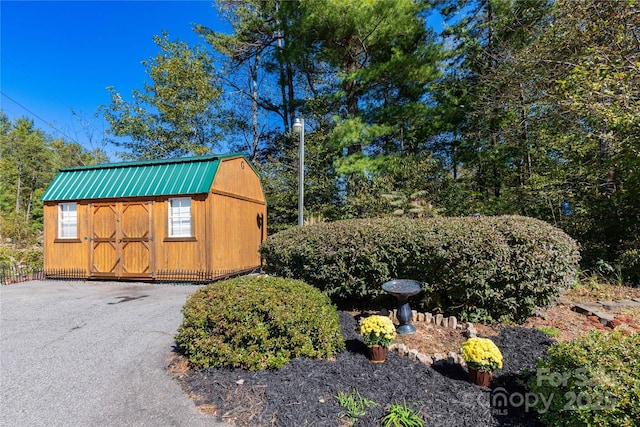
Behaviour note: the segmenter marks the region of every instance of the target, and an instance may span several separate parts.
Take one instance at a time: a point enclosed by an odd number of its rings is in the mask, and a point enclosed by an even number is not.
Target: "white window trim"
[[[67,202],[63,203],[58,203],[58,239],[78,239],[78,211],[76,202]],[[74,206],[73,214],[68,214],[73,211],[65,211],[64,206]],[[68,229],[69,231],[73,230],[73,235],[64,233]],[[73,226],[73,228],[69,227]]]
[[[168,204],[168,238],[188,238],[192,237],[193,224],[192,215],[192,199],[189,197],[183,197],[179,198],[170,198]],[[189,206],[188,213],[181,210],[176,217],[172,204],[177,201],[189,201]],[[178,230],[174,230],[174,221],[180,220]],[[188,219],[188,232],[186,229],[186,220]],[[185,221],[184,225],[182,221]]]

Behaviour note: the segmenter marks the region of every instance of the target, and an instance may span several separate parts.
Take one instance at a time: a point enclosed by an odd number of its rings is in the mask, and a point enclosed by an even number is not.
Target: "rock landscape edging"
[[[461,354],[461,353],[451,351],[446,354],[440,353],[435,353],[431,355],[421,353],[417,350],[408,348],[405,344],[399,343],[394,343],[389,346],[389,351],[395,351],[401,356],[407,357],[411,360],[418,361],[428,366],[434,365],[437,366],[445,364],[467,366]],[[432,324],[439,327],[462,330],[464,334],[467,338],[477,337],[477,331],[471,322],[459,322],[455,316],[450,316],[446,317],[441,314],[423,313],[412,310],[413,322]],[[397,309],[389,311],[383,311],[381,315],[388,315],[392,320],[396,319]]]

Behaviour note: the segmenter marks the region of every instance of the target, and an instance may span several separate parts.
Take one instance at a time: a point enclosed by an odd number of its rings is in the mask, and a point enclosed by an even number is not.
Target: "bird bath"
[[[398,303],[397,315],[396,316],[400,324],[396,329],[397,332],[401,334],[413,334],[417,329],[411,324],[412,316],[412,311],[409,305],[408,298],[421,292],[423,288],[423,284],[418,281],[406,279],[399,279],[386,282],[382,285],[383,290],[392,295],[396,296]]]

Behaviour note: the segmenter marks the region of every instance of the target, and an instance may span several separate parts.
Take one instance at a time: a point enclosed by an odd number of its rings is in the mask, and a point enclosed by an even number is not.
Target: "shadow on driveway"
[[[137,283],[101,282],[34,281],[0,287],[0,426],[225,426],[197,412],[192,402],[165,370],[174,342],[173,337],[182,319],[181,309],[186,300],[198,287],[192,286],[158,285]]]

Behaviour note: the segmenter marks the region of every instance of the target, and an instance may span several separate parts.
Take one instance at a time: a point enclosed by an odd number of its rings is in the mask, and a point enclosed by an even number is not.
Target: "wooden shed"
[[[258,248],[266,236],[266,203],[259,175],[251,163],[241,153],[176,159],[128,162],[61,169],[42,197],[44,204],[44,268],[46,277],[55,278],[125,279],[180,281],[207,281],[228,275],[256,269],[262,264]]]

